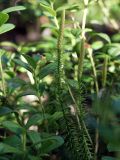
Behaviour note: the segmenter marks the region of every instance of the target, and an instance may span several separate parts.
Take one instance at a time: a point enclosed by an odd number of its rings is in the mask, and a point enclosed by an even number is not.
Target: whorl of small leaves
[[[80,120],[82,125],[80,127],[79,125],[75,115],[72,115],[69,109],[68,108],[64,108],[65,115],[64,119],[61,119],[61,123],[62,123],[61,129],[64,133],[65,137],[65,145],[67,150],[71,152],[70,157],[74,160],[79,160],[81,158],[84,160],[91,160],[93,159],[92,157],[92,153],[91,155],[92,148],[88,138],[88,136],[85,131],[84,127],[81,120]]]

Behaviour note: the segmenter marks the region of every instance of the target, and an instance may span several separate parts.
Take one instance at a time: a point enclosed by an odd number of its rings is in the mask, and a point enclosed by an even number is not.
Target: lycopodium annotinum
[[[81,107],[82,104],[78,102],[79,109],[77,106],[78,109],[76,114],[75,112],[75,115],[73,115],[68,111],[70,110],[66,110],[63,100],[63,93],[65,81],[64,69],[63,58],[64,46],[63,48],[64,33],[65,15],[65,10],[62,11],[61,22],[58,33],[59,33],[57,45],[57,71],[56,75],[57,87],[57,99],[58,105],[61,110],[63,113],[63,119],[64,119],[67,137],[67,145],[72,154],[72,156],[74,160],[78,160],[82,158],[82,160],[92,160],[92,156],[90,150],[89,151],[89,146],[91,143],[91,141],[86,127],[83,118],[83,113]],[[80,83],[82,74],[83,62],[85,51],[84,46],[85,40],[83,36],[82,39],[80,55],[78,65],[78,82],[79,86],[78,90],[80,90]],[[85,16],[87,15],[84,15],[84,21],[86,17]],[[81,98],[81,94],[79,97]],[[85,34],[81,33],[83,34],[82,36]]]

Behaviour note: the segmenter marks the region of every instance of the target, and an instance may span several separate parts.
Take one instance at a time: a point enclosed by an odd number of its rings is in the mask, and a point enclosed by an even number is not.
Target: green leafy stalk
[[[56,72],[57,76],[57,96],[58,106],[61,108],[58,108],[62,110],[65,123],[65,127],[67,131],[67,134],[70,144],[73,145],[73,142],[71,137],[72,137],[71,129],[72,129],[71,127],[71,123],[68,122],[70,121],[63,104],[62,95],[62,88],[63,90],[62,85],[63,70],[62,63],[62,53],[63,53],[62,49],[62,45],[64,37],[63,34],[64,34],[64,30],[65,16],[65,10],[63,10],[61,18],[61,23],[59,29],[59,34],[57,46],[57,74]],[[75,144],[74,147],[71,149],[75,149]],[[74,137],[75,139],[75,136]]]
[[[92,156],[91,151],[89,146],[92,145],[92,142],[90,137],[88,131],[84,122],[84,115],[83,104],[81,87],[81,80],[83,72],[83,66],[85,54],[86,51],[85,46],[86,39],[85,34],[86,21],[88,10],[88,0],[84,0],[85,7],[83,15],[82,26],[81,40],[80,45],[80,51],[78,59],[78,75],[77,73],[78,79],[78,93],[79,91],[78,103],[80,112],[79,115],[80,123],[82,135],[83,138],[82,139],[83,146],[85,154],[86,155],[84,159],[87,160],[91,160],[92,158]]]
[[[59,34],[57,46],[57,55],[58,65],[57,69],[58,77],[58,87],[61,88],[61,77],[63,72],[62,65],[62,46],[63,40],[64,30],[65,16],[65,10],[63,10],[62,14],[61,23],[59,31]]]
[[[63,86],[64,82],[65,84],[67,83],[63,81],[67,79],[65,79],[63,65],[62,59],[63,55],[63,50],[62,45],[64,37],[63,35],[64,33],[65,13],[65,11],[63,10],[61,19],[61,23],[59,29],[59,34],[57,46],[57,90],[57,95],[58,105],[61,109],[62,110],[65,124],[64,130],[66,127],[66,142],[67,148],[71,151],[73,159],[78,160],[81,158],[84,160],[92,160],[92,156],[91,154],[90,147],[92,142],[83,119],[84,117],[82,107],[81,84],[81,80],[83,69],[83,62],[85,54],[85,28],[87,12],[87,9],[85,8],[83,19],[82,27],[83,31],[81,37],[81,48],[78,63],[78,74],[79,94],[79,103],[77,103],[75,99],[69,86],[67,84],[69,92],[75,105],[74,109],[75,111],[74,115],[70,112],[69,108],[66,108],[63,101],[62,96],[63,90]]]
[[[71,115],[73,114],[69,111],[69,107],[67,110],[65,107],[62,97],[63,90],[64,74],[63,66],[62,61],[63,52],[62,47],[63,37],[64,31],[65,15],[65,11],[62,12],[61,24],[59,30],[59,34],[57,46],[57,64],[58,62],[57,69],[57,95],[58,105],[61,109],[62,110],[65,123],[65,127],[67,131],[66,140],[67,141],[66,144],[68,149],[72,151],[73,157],[73,159],[77,160],[81,158],[81,156],[83,160],[91,160],[92,158],[92,157],[89,146],[92,143],[86,127],[83,118],[83,113],[82,109],[78,109],[83,107],[79,106],[83,104],[80,103],[79,105],[77,104],[75,103],[76,107],[75,110],[75,115]],[[79,69],[78,74],[79,72],[78,81],[80,82],[82,74],[83,62],[85,51],[84,47],[85,39],[84,35],[85,33],[82,33],[82,42],[84,43],[81,43],[81,54],[79,58],[79,63],[78,67]],[[76,101],[75,100],[72,93],[68,85],[68,87],[69,91],[72,98],[74,102]],[[85,25],[85,21],[86,16],[84,14],[84,24],[82,25]],[[80,92],[80,96],[79,99],[82,98]],[[82,102],[82,99],[79,101]],[[86,15],[86,10],[85,13]],[[84,30],[82,31],[84,32]],[[81,93],[81,90],[80,91]]]
[[[72,144],[72,140],[71,137],[72,137],[70,128],[71,128],[69,121],[69,119],[66,113],[66,111],[63,104],[62,95],[62,88],[63,90],[62,85],[63,70],[62,63],[62,53],[63,53],[62,49],[62,45],[64,37],[63,34],[64,34],[64,30],[65,16],[65,10],[63,10],[61,18],[61,23],[59,29],[59,34],[57,46],[57,71],[56,75],[57,79],[57,96],[58,106],[61,108],[58,108],[62,110],[65,123],[65,127],[67,131],[67,135],[69,138],[70,144]],[[73,150],[75,147],[74,145],[74,147]]]
[[[56,77],[57,81],[56,86],[57,84],[57,99],[59,110],[62,110],[64,118],[67,128],[68,131],[69,129],[68,124],[65,111],[63,104],[62,95],[62,83],[63,79],[62,81],[63,76],[63,72],[62,57],[63,50],[62,49],[62,45],[64,38],[64,32],[65,16],[65,10],[63,10],[61,18],[61,23],[59,29],[59,33],[57,45],[57,70]]]
[[[61,23],[59,29],[59,35],[57,45],[57,98],[59,105],[59,107],[60,105],[64,113],[64,111],[62,101],[62,83],[63,71],[62,56],[62,51],[63,53],[62,49],[62,45],[64,37],[63,34],[64,36],[64,30],[65,16],[65,10],[63,10],[61,18]]]

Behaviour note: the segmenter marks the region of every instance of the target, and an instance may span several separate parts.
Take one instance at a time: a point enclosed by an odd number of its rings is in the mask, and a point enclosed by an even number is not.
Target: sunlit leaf
[[[7,21],[9,17],[9,15],[5,13],[0,12],[0,26],[4,24],[6,21],[7,23]]]
[[[6,13],[10,13],[11,12],[24,10],[27,9],[23,6],[13,6],[15,7],[10,7],[6,9],[5,9],[1,12]]]
[[[2,24],[4,25],[0,26],[0,34],[2,34],[11,30],[15,28],[15,25],[7,23],[8,24]]]
[[[91,45],[94,50],[97,50],[103,47],[104,45],[102,41],[96,41],[91,44],[93,45]]]
[[[43,9],[43,10],[47,11],[50,15],[55,16],[56,16],[56,14],[55,10],[54,10],[48,6],[41,3],[40,4]]]
[[[7,41],[2,41],[1,43],[0,41],[0,46],[5,47],[11,47],[17,49],[19,47],[17,45],[11,42]]]

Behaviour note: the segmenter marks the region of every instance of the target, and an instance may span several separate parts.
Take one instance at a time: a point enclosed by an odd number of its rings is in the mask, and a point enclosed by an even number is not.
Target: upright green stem
[[[86,20],[87,19],[88,7],[87,8],[88,4],[88,0],[85,1],[85,0],[84,1],[85,9],[84,8],[82,23],[82,29],[81,38],[80,47],[80,51],[78,59],[78,70],[77,77],[78,81],[79,93],[79,108],[81,113],[82,113],[81,102],[81,81],[83,70],[83,65],[85,54],[85,43],[86,39],[85,34]]]
[[[23,156],[23,160],[27,159],[26,158],[26,146],[27,140],[26,135],[26,131],[24,131],[22,135],[23,148],[24,153]]]
[[[65,17],[65,10],[62,11],[61,21],[59,29],[59,33],[57,45],[57,72],[56,74],[57,82],[56,86],[57,84],[56,88],[57,86],[57,95],[58,105],[60,108],[62,110],[66,125],[67,129],[69,134],[71,135],[71,134],[67,118],[66,117],[65,109],[64,109],[62,97],[62,88],[63,90],[62,83],[63,71],[62,60],[62,56],[63,50],[62,46],[64,37],[64,33]]]
[[[89,47],[88,52],[89,56],[93,71],[94,79],[95,86],[96,90],[97,98],[98,100],[99,93],[99,89],[97,77],[97,73],[94,60],[92,54],[92,49],[90,48]],[[94,159],[97,160],[97,155],[99,147],[99,132],[98,128],[96,128],[95,135],[95,152]],[[98,116],[96,120],[96,121],[98,127],[99,122],[99,118]]]
[[[96,128],[95,137],[95,158],[93,159],[97,160],[97,156],[99,147],[99,132],[98,128]],[[97,126],[99,125],[99,118],[98,116],[96,120]]]
[[[83,38],[82,37],[81,42],[80,46],[81,44],[80,51],[80,52],[78,60],[78,80],[79,84],[80,84],[82,76],[83,70],[83,64],[85,53],[85,46],[84,48],[85,44],[85,39]]]
[[[6,93],[5,82],[3,70],[2,63],[1,57],[2,58],[0,54],[0,71],[2,83],[2,90],[5,97],[6,95]]]
[[[26,150],[26,132],[23,132],[22,136],[23,144],[23,149],[25,153]]]
[[[106,85],[107,74],[107,71],[108,57],[106,56],[104,60],[103,68],[102,81],[102,85],[104,89]],[[97,155],[99,147],[99,131],[97,127],[96,131],[95,140],[95,160],[97,160]],[[97,73],[96,75],[95,71],[96,70],[94,66],[93,69],[94,67],[93,71],[94,69],[93,73],[94,71],[95,81],[96,87],[97,99],[98,97],[99,91],[98,87],[98,83],[96,77],[97,79]],[[99,117],[97,117],[97,126],[98,126],[100,121]]]
[[[95,86],[96,90],[97,98],[98,100],[99,93],[99,89],[97,77],[97,73],[94,60],[92,54],[92,49],[90,48],[89,47],[88,52],[91,63],[93,71],[94,77]],[[95,158],[93,159],[97,160],[97,155],[99,147],[99,132],[98,128],[96,128],[95,135]],[[98,116],[96,120],[97,126],[99,125],[99,118]]]
[[[57,57],[58,63],[57,72],[58,76],[57,74],[58,78],[58,85],[59,83],[58,88],[61,88],[61,79],[63,72],[62,74],[63,68],[62,70],[63,65],[62,67],[62,60],[61,62],[62,58],[62,54],[63,50],[62,52],[62,46],[64,34],[64,30],[65,18],[65,10],[63,10],[62,15],[60,27],[59,31],[59,35],[57,45]]]
[[[106,55],[104,59],[103,69],[102,78],[102,84],[103,88],[105,88],[107,79],[107,72],[108,60],[108,56]]]
[[[92,54],[92,49],[88,49],[89,56],[91,63],[93,71],[95,84],[96,90],[97,98],[99,98],[99,90],[97,76],[97,72],[95,66],[94,60]],[[104,60],[103,68],[102,79],[102,83],[103,89],[106,85],[107,73],[107,71],[108,57],[106,56]],[[95,160],[97,160],[97,155],[99,147],[99,131],[100,130],[96,129],[95,138]],[[98,116],[96,122],[97,120],[97,127],[99,124],[99,118]]]
[[[88,11],[88,1],[90,0],[84,0],[85,9],[84,10],[82,22],[82,38],[85,39],[85,32],[86,22]]]
[[[68,123],[66,119],[65,112],[63,105],[62,94],[62,85],[63,71],[62,56],[63,50],[62,46],[64,38],[64,33],[65,17],[65,10],[63,10],[62,13],[61,17],[61,21],[59,29],[59,34],[57,44],[57,72],[56,74],[57,82],[56,86],[57,84],[56,88],[57,86],[57,95],[58,103],[59,103],[58,105],[61,109],[63,113],[63,115],[65,119],[66,124]]]
[[[78,62],[78,79],[79,85],[81,80],[83,69],[83,64],[85,53],[85,33],[86,21],[88,10],[88,6],[87,8],[88,4],[88,0],[84,0],[85,7],[83,15],[82,23],[82,27],[81,40],[81,44],[80,42],[81,47],[80,48],[80,52]]]
[[[97,73],[94,60],[92,54],[92,49],[90,48],[89,47],[88,52],[89,56],[92,67],[93,71],[94,79],[96,90],[97,96],[99,92],[98,82],[97,77]]]

